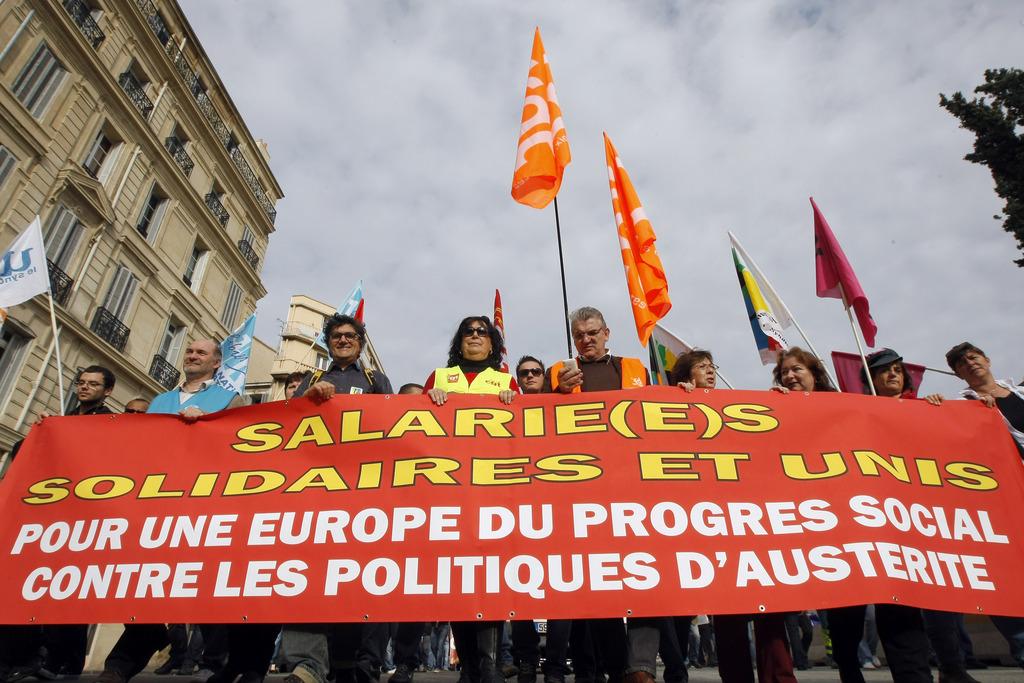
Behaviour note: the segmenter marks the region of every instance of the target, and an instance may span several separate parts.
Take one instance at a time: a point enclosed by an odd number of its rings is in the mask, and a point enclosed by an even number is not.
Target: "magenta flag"
[[[845,393],[854,393],[871,394],[870,389],[864,385],[862,378],[863,364],[860,354],[832,351],[831,354],[840,390]],[[926,367],[904,361],[902,363],[910,376],[913,383],[913,390],[904,392],[903,398],[917,398]]]
[[[812,197],[810,201],[814,212],[816,287],[818,297],[843,299],[840,286],[845,293],[848,305],[852,305],[855,312],[865,341],[869,347],[874,347],[877,327],[870,314],[869,302],[853,270],[826,220]]]

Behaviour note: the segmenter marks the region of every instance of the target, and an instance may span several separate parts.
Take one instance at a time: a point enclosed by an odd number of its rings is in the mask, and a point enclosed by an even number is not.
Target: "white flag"
[[[793,317],[788,308],[779,296],[753,260],[746,252],[735,236],[730,230],[729,235],[732,246],[736,251],[749,272],[754,278],[763,297],[769,306],[778,324],[783,330],[793,325]]]
[[[214,381],[222,387],[239,394],[244,392],[247,370],[253,342],[255,323],[255,313],[253,313],[230,335],[221,343],[222,363],[214,377]]]
[[[5,252],[0,263],[0,308],[9,308],[27,301],[36,295],[49,291],[49,278],[40,220],[38,215],[33,221],[18,237]]]

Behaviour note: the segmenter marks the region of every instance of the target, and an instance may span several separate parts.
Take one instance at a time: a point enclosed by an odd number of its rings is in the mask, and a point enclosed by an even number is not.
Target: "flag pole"
[[[58,378],[58,384],[60,404],[60,414],[64,416],[65,404],[65,397],[63,373],[63,369],[55,311],[52,293],[48,289],[47,294],[49,302],[51,325],[54,336],[54,340]]]
[[[567,301],[566,281],[565,276],[563,251],[561,235],[557,199],[557,195],[553,200],[556,226],[556,231],[558,247],[563,304],[566,336],[568,354],[567,358],[573,358],[573,350],[571,338],[569,319],[569,313]]]
[[[854,322],[852,308],[848,304],[844,287],[840,281],[838,284],[844,306],[847,312],[851,327],[859,352],[867,379],[867,384],[873,396],[878,396],[874,386],[861,339]]]

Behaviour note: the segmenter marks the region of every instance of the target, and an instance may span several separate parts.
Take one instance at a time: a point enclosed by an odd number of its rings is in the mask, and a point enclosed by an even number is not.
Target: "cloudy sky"
[[[263,274],[269,294],[259,305],[259,335],[275,346],[291,294],[302,293],[336,305],[359,277],[366,283],[366,322],[393,384],[422,380],[446,359],[446,347],[458,321],[467,314],[490,313],[494,288],[502,291],[510,352],[554,361],[566,355],[553,213],[517,205],[509,194],[534,25],[541,28],[574,154],[559,197],[570,308],[592,304],[606,313],[615,354],[642,356],[629,308],[607,186],[601,132],[611,135],[656,231],[674,306],[663,323],[679,336],[713,351],[725,375],[738,387],[765,388],[771,374],[759,361],[732,266],[726,230],[733,230],[776,287],[819,350],[855,350],[842,304],[814,296],[811,194],[816,198],[860,277],[879,327],[878,345],[893,346],[910,360],[942,368],[945,349],[967,338],[988,350],[998,375],[1024,375],[1020,351],[1024,320],[1024,270],[1013,265],[1014,241],[992,217],[1001,207],[988,169],[963,161],[974,138],[938,105],[938,94],[975,88],[987,67],[1024,66],[1024,6],[1017,0],[859,1],[642,2],[638,0],[490,1],[181,0],[182,6],[254,135],[268,141],[275,173],[285,191]],[[933,374],[924,388],[951,392],[959,383]]]

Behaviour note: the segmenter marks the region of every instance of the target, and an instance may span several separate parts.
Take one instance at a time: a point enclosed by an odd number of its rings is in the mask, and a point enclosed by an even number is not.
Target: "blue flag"
[[[230,335],[221,343],[222,363],[214,377],[215,382],[221,387],[239,394],[243,393],[253,341],[256,316],[254,312]]]

